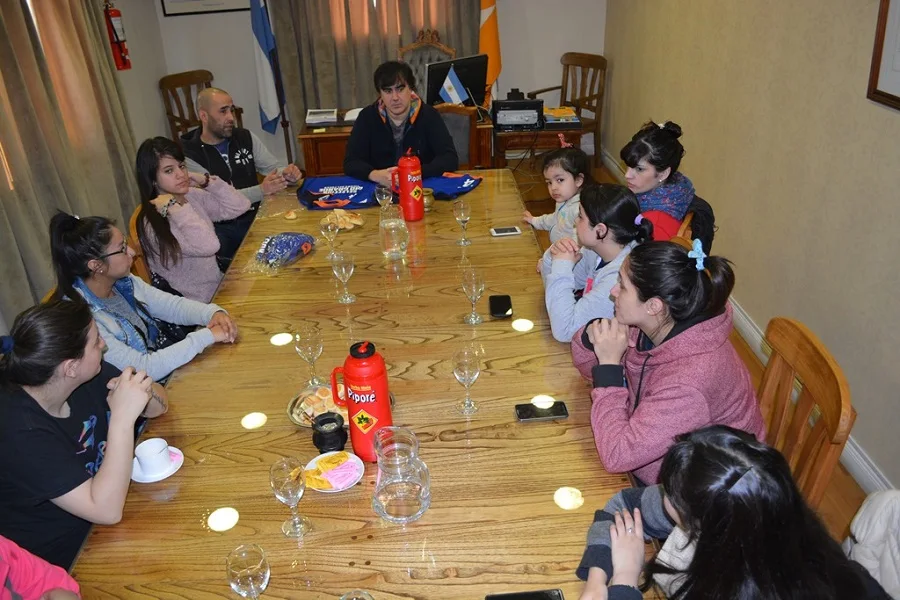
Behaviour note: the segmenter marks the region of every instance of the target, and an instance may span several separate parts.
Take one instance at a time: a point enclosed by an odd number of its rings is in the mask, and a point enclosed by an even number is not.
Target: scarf
[[[671,181],[647,192],[636,195],[642,212],[657,211],[663,212],[678,220],[683,220],[694,197],[694,188],[691,181],[680,172],[676,172]]]
[[[407,119],[409,123],[413,123],[418,115],[421,105],[421,100],[417,94],[412,92],[408,115]],[[377,102],[377,108],[383,122],[388,122],[388,116],[386,107],[382,100],[379,98]]]

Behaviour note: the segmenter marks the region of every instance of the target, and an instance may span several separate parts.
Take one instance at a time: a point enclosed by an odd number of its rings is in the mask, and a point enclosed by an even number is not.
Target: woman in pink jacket
[[[729,341],[733,311],[727,301],[734,284],[734,275],[728,260],[704,255],[698,239],[691,252],[672,242],[652,242],[637,246],[623,263],[611,294],[615,299],[615,319],[591,321],[572,341],[573,362],[583,375],[593,381],[591,417],[595,441],[604,467],[611,472],[631,472],[645,484],[656,484],[663,457],[677,435],[713,424],[727,425],[750,433],[764,441],[765,428],[749,373]]]
[[[164,137],[146,139],[139,148],[136,161],[137,178],[142,203],[138,224],[138,236],[152,272],[166,280],[170,286],[185,297],[209,304],[223,276],[215,257],[221,246],[212,223],[238,217],[250,209],[249,199],[220,178],[206,174],[189,173],[185,166],[185,157],[179,145]]]

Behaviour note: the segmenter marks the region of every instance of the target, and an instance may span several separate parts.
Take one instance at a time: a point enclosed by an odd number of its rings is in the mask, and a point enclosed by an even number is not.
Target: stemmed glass
[[[470,388],[479,377],[481,370],[481,360],[476,349],[471,345],[466,345],[453,356],[453,372],[458,382],[464,385],[466,392],[465,399],[456,405],[457,411],[464,415],[468,416],[477,412],[478,408],[472,400],[470,394]]]
[[[468,246],[472,243],[466,236],[466,232],[467,224],[470,218],[471,208],[469,202],[464,199],[461,199],[454,202],[453,210],[455,218],[462,228],[462,236],[456,243],[461,246]]]
[[[472,304],[472,312],[464,317],[464,323],[472,325],[476,325],[483,322],[483,318],[476,312],[476,304],[484,292],[485,284],[483,277],[478,271],[470,267],[464,270],[462,276],[462,287],[465,294]]]
[[[315,366],[315,362],[321,355],[323,351],[323,342],[320,330],[314,323],[305,323],[296,328],[294,335],[294,340],[295,350],[302,359],[308,363],[310,377],[308,382],[308,386],[325,385],[329,384],[326,380],[316,375]]]
[[[239,546],[229,554],[226,560],[226,570],[231,588],[242,597],[257,599],[266,588],[270,577],[270,567],[264,551],[260,546],[253,544]]]
[[[311,521],[306,517],[300,515],[298,511],[298,505],[306,486],[304,470],[304,465],[298,459],[291,457],[284,457],[274,463],[270,470],[270,484],[275,495],[278,500],[291,508],[292,516],[282,524],[282,532],[289,537],[301,537],[312,529]]]
[[[375,197],[380,206],[382,210],[391,204],[393,198],[393,194],[391,190],[384,186],[378,186],[375,191]]]
[[[349,304],[355,302],[356,296],[350,293],[347,286],[348,282],[354,271],[354,258],[352,254],[341,252],[337,252],[332,260],[332,267],[334,275],[343,285],[343,290],[342,294],[338,296],[337,301],[342,304]]]
[[[321,224],[320,231],[324,238],[328,241],[329,247],[329,254],[325,257],[332,260],[335,255],[334,246],[334,242],[339,231],[339,227],[335,222],[327,221]]]

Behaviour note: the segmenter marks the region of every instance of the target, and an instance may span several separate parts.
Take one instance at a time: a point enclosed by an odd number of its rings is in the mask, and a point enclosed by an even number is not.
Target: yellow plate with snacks
[[[332,412],[340,414],[343,418],[346,427],[349,421],[346,406],[338,406],[333,403],[332,390],[330,385],[310,386],[289,401],[287,413],[292,422],[303,427],[311,427],[315,417],[326,412]],[[338,383],[338,393],[342,398],[344,395],[344,385]]]

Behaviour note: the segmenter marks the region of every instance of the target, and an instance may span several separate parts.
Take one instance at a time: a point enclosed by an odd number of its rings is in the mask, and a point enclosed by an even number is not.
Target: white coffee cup
[[[151,476],[163,473],[170,467],[172,461],[167,442],[161,438],[151,438],[140,443],[135,449],[135,454],[144,475]]]

